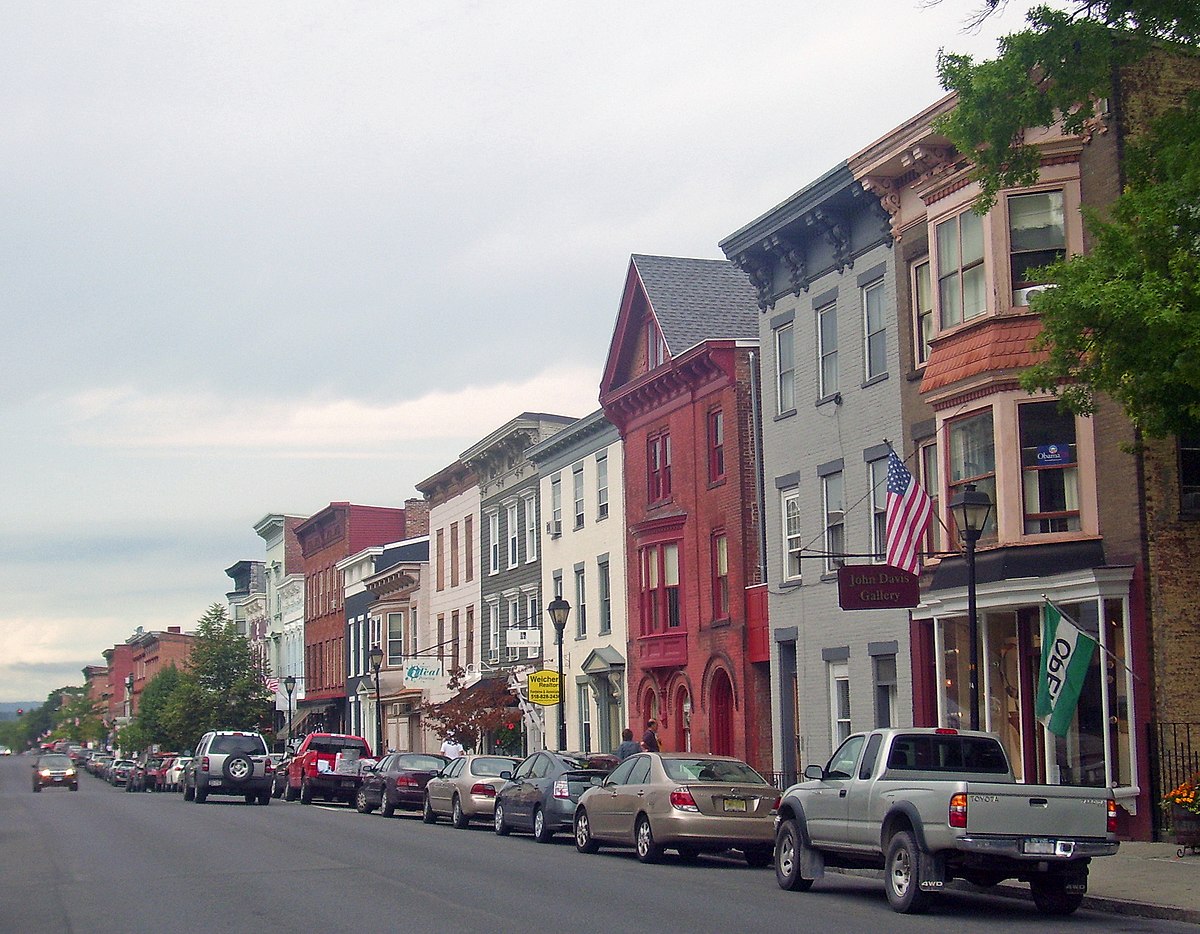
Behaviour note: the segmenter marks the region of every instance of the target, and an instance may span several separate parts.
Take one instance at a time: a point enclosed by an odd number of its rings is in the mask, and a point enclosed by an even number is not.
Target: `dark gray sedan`
[[[499,791],[493,813],[494,831],[503,837],[513,830],[530,831],[538,842],[549,842],[555,833],[572,828],[575,808],[580,796],[586,789],[603,780],[617,765],[616,757],[609,755],[591,755],[574,752],[556,752],[544,750],[530,755],[512,773],[502,772],[501,777],[509,780]]]

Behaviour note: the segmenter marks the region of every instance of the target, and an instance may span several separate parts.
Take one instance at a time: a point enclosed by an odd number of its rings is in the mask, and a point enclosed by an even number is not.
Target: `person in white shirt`
[[[463,746],[452,737],[447,737],[441,745],[440,750],[441,754],[451,759],[455,759],[463,755],[465,751]]]

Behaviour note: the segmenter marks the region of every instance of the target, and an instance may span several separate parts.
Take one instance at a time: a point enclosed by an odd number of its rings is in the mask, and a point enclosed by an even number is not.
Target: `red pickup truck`
[[[307,736],[288,765],[288,781],[284,794],[285,800],[293,801],[299,798],[302,804],[310,804],[317,795],[326,801],[339,800],[349,804],[353,802],[362,780],[361,765],[364,761],[373,761],[370,746],[364,738],[345,734],[313,733]]]

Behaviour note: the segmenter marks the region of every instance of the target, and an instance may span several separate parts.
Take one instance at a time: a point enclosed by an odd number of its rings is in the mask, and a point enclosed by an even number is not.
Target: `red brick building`
[[[129,641],[132,646],[131,659],[131,670],[134,676],[133,689],[133,710],[136,714],[138,700],[147,683],[167,667],[173,666],[181,672],[188,667],[188,661],[195,638],[194,634],[182,632],[180,626],[169,626],[166,631],[140,632]]]
[[[406,537],[406,509],[358,505],[335,501],[299,525],[295,528],[303,559],[305,582],[304,668],[305,695],[298,705],[295,729],[299,732],[319,725],[329,730],[341,730],[345,724],[346,667],[344,586],[337,562],[368,547],[398,542]],[[427,528],[427,511],[422,518]]]
[[[768,772],[772,769],[766,605],[756,588],[762,580],[753,435],[755,353],[758,345],[757,300],[748,279],[730,262],[635,255],[631,261],[599,396],[606,416],[620,431],[624,448],[629,624],[628,656],[630,717],[637,729],[656,716],[666,749],[706,751],[737,756]]]

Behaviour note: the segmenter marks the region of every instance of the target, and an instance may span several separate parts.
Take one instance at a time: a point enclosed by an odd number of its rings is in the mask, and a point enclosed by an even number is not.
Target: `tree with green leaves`
[[[1200,108],[1180,102],[1152,127],[1133,127],[1142,134],[1127,149],[1126,190],[1103,217],[1093,211],[1086,218],[1094,246],[1090,253],[1055,264],[1041,277],[1058,287],[1042,291],[1032,303],[1046,327],[1036,346],[1048,355],[1022,379],[1026,390],[1057,393],[1068,408],[1083,415],[1092,412],[1097,392],[1114,397],[1139,429],[1151,437],[1200,428],[1200,316],[1197,160],[1200,150]],[[957,94],[957,107],[938,122],[938,129],[972,159],[981,194],[975,209],[986,212],[1002,189],[1029,185],[1038,179],[1039,152],[1024,141],[1026,128],[1061,126],[1069,133],[1085,132],[1096,116],[1095,102],[1112,94],[1114,74],[1156,49],[1191,56],[1200,51],[1200,5],[1191,0],[1078,0],[1061,10],[1039,5],[1027,13],[1029,28],[1001,39],[997,58],[976,63],[970,56],[941,53],[938,67],[943,86]],[[987,0],[983,17],[1006,1]]]

